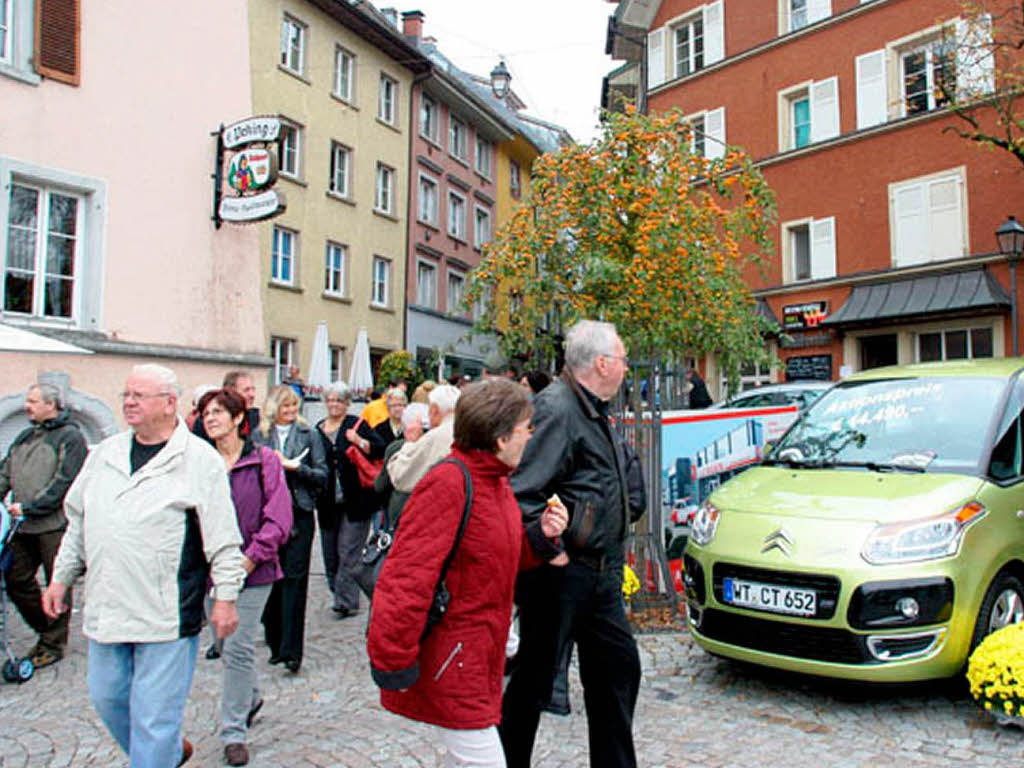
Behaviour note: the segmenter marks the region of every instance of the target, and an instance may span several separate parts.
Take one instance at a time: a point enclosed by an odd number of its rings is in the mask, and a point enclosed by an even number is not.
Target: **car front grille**
[[[725,604],[723,582],[726,577],[810,590],[814,590],[816,594],[816,611],[812,619],[830,619],[835,614],[841,585],[840,580],[834,576],[773,570],[719,562],[713,565],[713,588],[716,601]]]
[[[864,637],[845,630],[757,618],[732,613],[708,607],[702,614],[698,631],[709,639],[748,649],[797,658],[848,664],[863,664],[875,661],[866,646]]]

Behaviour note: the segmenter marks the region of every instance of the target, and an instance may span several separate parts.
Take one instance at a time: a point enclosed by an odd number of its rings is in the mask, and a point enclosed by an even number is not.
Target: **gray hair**
[[[39,382],[30,386],[29,390],[34,389],[38,391],[43,402],[49,404],[53,404],[59,412],[64,410],[66,404],[62,390],[58,387],[50,383]]]
[[[205,384],[194,387],[192,402],[193,406],[197,406],[199,402],[206,393],[221,389],[221,386]]]
[[[426,426],[428,422],[427,406],[421,403],[411,403],[406,408],[403,413],[401,421],[404,429],[417,421]]]
[[[386,402],[390,403],[392,398],[399,401],[403,404],[408,404],[408,396],[403,390],[398,387],[394,387],[386,391]]]
[[[351,401],[351,393],[348,385],[344,382],[339,380],[331,383],[323,388],[323,396],[326,401],[327,395],[333,395],[344,401]]]
[[[176,398],[180,398],[182,390],[174,371],[167,367],[156,364],[148,363],[133,366],[131,373],[133,375],[157,380],[171,393],[175,395]]]
[[[565,363],[572,371],[582,371],[591,367],[598,356],[613,354],[615,341],[620,338],[614,325],[610,323],[590,320],[581,320],[572,327],[567,334],[565,348]]]
[[[428,399],[429,403],[435,405],[442,414],[452,413],[455,409],[460,394],[460,390],[454,386],[445,384],[435,387],[429,394]]]

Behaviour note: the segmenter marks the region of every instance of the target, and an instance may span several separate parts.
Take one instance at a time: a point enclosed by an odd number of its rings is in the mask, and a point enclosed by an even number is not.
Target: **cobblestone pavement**
[[[1024,731],[994,727],[969,701],[946,685],[865,689],[751,669],[707,656],[684,633],[640,636],[644,675],[636,717],[635,731],[641,768],[680,766],[902,766],[1006,766],[1024,761]],[[257,649],[266,704],[250,733],[251,765],[269,768],[400,766],[439,766],[441,754],[424,727],[382,711],[368,673],[363,644],[365,614],[342,621],[332,619],[323,575],[312,576],[305,660],[298,676],[265,664],[265,648]],[[80,613],[75,613],[69,657],[22,685],[0,683],[0,767],[122,766],[126,762],[91,709],[85,683],[85,652]],[[190,766],[221,766],[222,747],[217,737],[221,675],[220,663],[200,657],[186,716],[186,733],[198,748]],[[543,716],[535,755],[537,768],[587,766],[587,744],[581,692],[575,670],[572,677],[573,712],[570,717]],[[25,651],[34,639],[13,608],[8,612],[15,650]]]

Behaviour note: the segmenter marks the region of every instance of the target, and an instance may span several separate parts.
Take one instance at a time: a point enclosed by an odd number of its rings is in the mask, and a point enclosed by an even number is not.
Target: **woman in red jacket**
[[[463,389],[455,411],[453,456],[468,467],[473,488],[469,521],[445,579],[452,598],[446,614],[426,638],[422,638],[427,614],[443,562],[453,546],[466,498],[464,477],[459,467],[449,462],[436,465],[418,484],[402,514],[395,540],[377,583],[372,602],[368,646],[374,680],[382,688],[381,701],[384,708],[411,719],[436,725],[448,753],[448,764],[504,768],[505,762],[496,728],[500,720],[504,654],[517,570],[541,563],[527,542],[520,513],[508,479],[519,462],[531,431],[532,406],[525,390],[506,379],[489,379]],[[545,536],[555,540],[565,528],[568,513],[558,500],[552,500],[539,523]]]

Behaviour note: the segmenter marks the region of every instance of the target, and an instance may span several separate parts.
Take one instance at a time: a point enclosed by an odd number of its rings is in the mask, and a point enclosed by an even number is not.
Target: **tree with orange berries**
[[[770,229],[775,219],[774,195],[748,156],[733,147],[720,148],[713,160],[693,151],[695,131],[679,110],[644,116],[628,105],[624,114],[608,114],[602,135],[588,146],[573,145],[540,157],[533,166],[530,194],[489,244],[467,290],[467,302],[479,308],[474,332],[493,334],[506,357],[530,357],[539,365],[554,356],[553,314],[564,327],[583,317],[615,322],[632,358],[666,361],[715,353],[730,382],[736,382],[741,364],[766,360],[763,333],[770,330],[746,284],[772,246]]]

